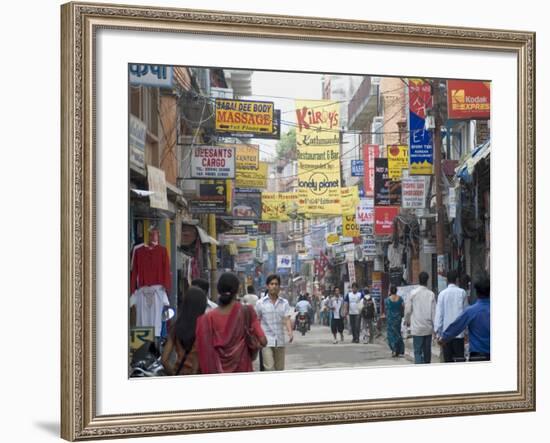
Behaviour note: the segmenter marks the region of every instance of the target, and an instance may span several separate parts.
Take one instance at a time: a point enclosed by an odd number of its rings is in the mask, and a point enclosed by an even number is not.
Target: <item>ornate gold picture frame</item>
[[[62,228],[62,307],[61,436],[70,441],[103,438],[270,428],[450,416],[529,411],[535,410],[535,34],[528,32],[353,21],[348,20],[228,13],[224,12],[80,3],[62,5],[62,129],[62,207],[61,212]],[[517,353],[515,389],[419,396],[397,396],[334,401],[308,401],[296,403],[222,407],[212,403],[208,408],[141,412],[127,411],[103,414],[98,412],[96,356],[100,343],[97,336],[97,250],[108,246],[100,244],[101,235],[96,224],[96,214],[101,204],[96,197],[96,188],[101,177],[97,168],[97,98],[98,80],[96,68],[98,31],[152,35],[222,36],[226,39],[258,38],[263,41],[308,42],[331,45],[344,44],[415,48],[434,50],[467,50],[497,54],[510,54],[516,58],[517,90],[517,231],[517,347],[509,352]],[[497,268],[492,275],[499,277]]]

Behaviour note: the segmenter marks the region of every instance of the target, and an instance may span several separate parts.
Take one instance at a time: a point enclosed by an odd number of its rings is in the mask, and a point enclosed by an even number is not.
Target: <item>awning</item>
[[[456,176],[462,179],[467,182],[472,182],[472,175],[476,166],[478,162],[490,155],[490,149],[491,145],[490,140],[485,143],[475,148],[470,155],[456,170]]]
[[[209,244],[213,244],[217,246],[220,244],[217,240],[210,236],[208,234],[204,229],[197,225],[197,222],[193,221],[189,222],[184,221],[183,220],[182,225],[191,226],[195,228],[196,228],[197,232],[198,232],[201,243]]]
[[[205,230],[198,226],[195,226],[199,234],[200,239],[202,243],[211,244],[213,244],[217,246],[220,244],[217,240],[210,236],[208,234]]]

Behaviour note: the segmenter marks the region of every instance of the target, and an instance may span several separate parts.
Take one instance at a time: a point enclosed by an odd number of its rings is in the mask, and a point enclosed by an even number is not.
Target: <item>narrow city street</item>
[[[353,344],[350,335],[344,330],[344,342],[333,343],[333,337],[328,326],[313,325],[304,337],[296,330],[293,343],[287,346],[285,369],[290,370],[313,369],[342,368],[376,366],[392,366],[413,364],[412,360],[407,357],[392,358],[390,350],[382,336],[377,338],[373,344]]]

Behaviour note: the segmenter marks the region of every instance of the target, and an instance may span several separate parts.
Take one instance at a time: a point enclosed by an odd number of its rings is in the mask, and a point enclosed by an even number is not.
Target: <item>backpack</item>
[[[362,316],[366,319],[373,319],[375,316],[374,303],[372,300],[367,302],[366,303],[362,309]]]

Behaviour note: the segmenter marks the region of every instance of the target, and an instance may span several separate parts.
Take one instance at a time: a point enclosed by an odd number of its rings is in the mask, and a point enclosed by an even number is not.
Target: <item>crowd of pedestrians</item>
[[[450,270],[447,274],[447,288],[436,296],[428,287],[429,274],[422,272],[418,275],[419,286],[404,299],[397,292],[397,287],[391,286],[384,302],[384,312],[382,316],[367,287],[360,291],[357,284],[353,283],[349,292],[343,296],[339,287],[334,287],[330,293],[313,302],[307,294],[302,294],[294,310],[308,316],[308,327],[317,320],[319,324],[329,327],[335,344],[344,342],[344,328],[349,327],[352,343],[373,344],[375,337],[381,336],[379,317],[384,317],[386,325],[386,338],[393,358],[405,354],[403,328],[408,328],[412,337],[415,364],[423,364],[432,362],[432,344],[439,343],[445,363],[466,361],[466,337],[469,344],[469,360],[490,360],[490,281],[488,275],[482,274],[474,280],[477,300],[471,305],[467,292],[457,285],[457,273]],[[236,275],[224,272],[217,281],[218,303],[214,303],[208,298],[209,286],[207,280],[195,279],[181,301],[176,319],[171,324],[162,357],[162,362],[168,375],[179,375],[239,372],[250,372],[256,369],[267,371],[280,371],[285,369],[285,352],[287,345],[293,342],[292,309],[287,299],[280,296],[281,278],[274,274],[266,278],[266,292],[257,296],[253,286],[248,286],[245,296],[238,297],[240,282]],[[259,365],[254,362],[259,352]]]

